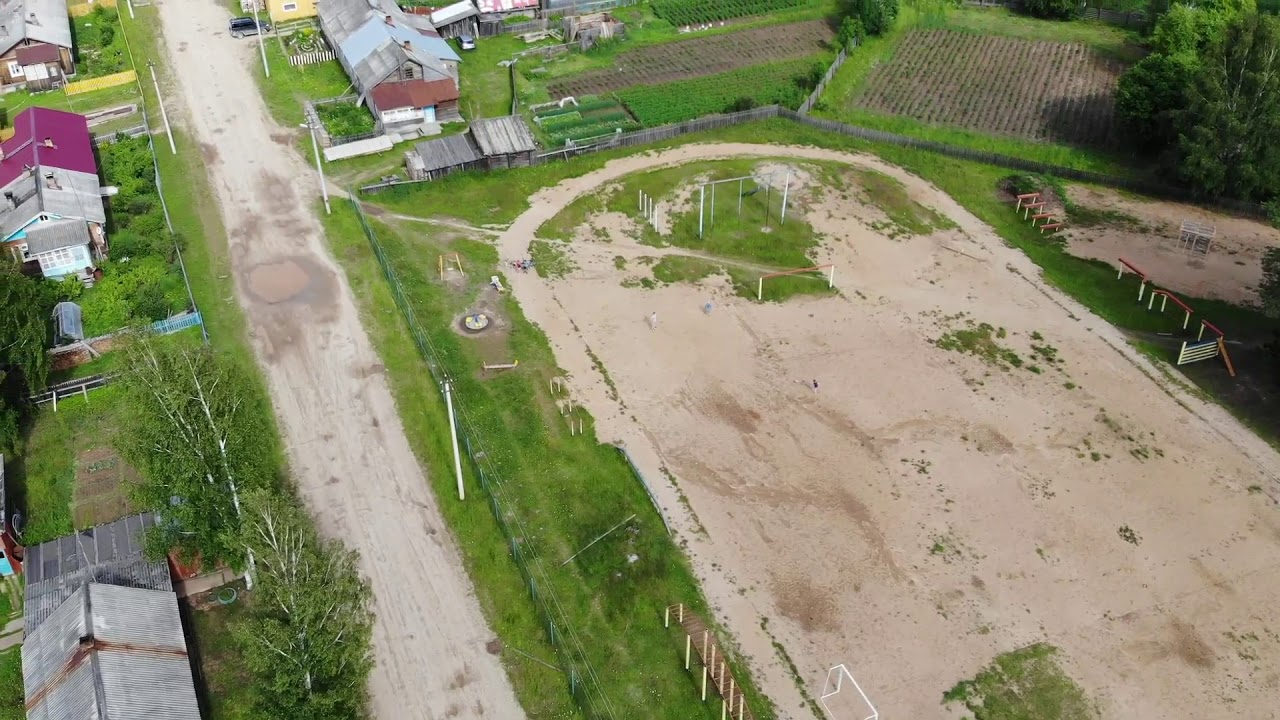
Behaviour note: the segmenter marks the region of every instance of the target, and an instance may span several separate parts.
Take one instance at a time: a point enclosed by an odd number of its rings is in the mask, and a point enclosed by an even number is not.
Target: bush
[[[1082,5],[1079,0],[1024,0],[1023,10],[1031,16],[1045,19],[1070,20],[1078,18],[1082,9]]]
[[[316,112],[327,132],[333,137],[347,137],[365,134],[373,132],[376,126],[373,116],[368,109],[347,102],[316,105]]]
[[[852,0],[850,17],[857,19],[860,23],[866,34],[876,36],[882,35],[892,29],[899,12],[899,0]]]
[[[855,46],[861,43],[865,38],[866,34],[866,30],[862,22],[858,17],[848,16],[843,19],[840,25],[837,35],[837,40],[842,47],[847,49]]]

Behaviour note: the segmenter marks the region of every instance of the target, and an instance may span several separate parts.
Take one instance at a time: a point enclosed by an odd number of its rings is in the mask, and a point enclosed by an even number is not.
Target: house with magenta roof
[[[14,136],[0,144],[0,245],[29,272],[53,278],[75,275],[86,277],[107,251],[105,230],[106,214],[92,141],[85,118],[81,115],[44,108],[28,108],[13,120]]]

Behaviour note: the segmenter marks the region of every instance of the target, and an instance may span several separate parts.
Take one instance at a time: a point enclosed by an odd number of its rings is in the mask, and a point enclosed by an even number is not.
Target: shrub
[[[1072,20],[1079,17],[1083,5],[1077,0],[1024,0],[1023,10],[1028,14],[1038,18],[1064,20]]]
[[[346,137],[370,133],[375,130],[375,122],[373,117],[367,109],[348,102],[340,102],[316,105],[316,112],[327,132],[333,137]]]
[[[837,39],[840,45],[847,49],[855,46],[863,41],[866,35],[866,30],[860,18],[852,16],[846,16],[841,23],[837,35]]]
[[[866,34],[877,36],[889,31],[895,23],[899,10],[899,0],[852,0],[851,7],[851,17],[857,19],[861,24]]]

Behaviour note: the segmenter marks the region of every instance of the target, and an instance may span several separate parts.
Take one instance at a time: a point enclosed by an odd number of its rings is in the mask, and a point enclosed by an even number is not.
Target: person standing
[[[653,312],[649,317],[649,323],[651,330],[656,330],[657,325],[658,321],[657,313]]]

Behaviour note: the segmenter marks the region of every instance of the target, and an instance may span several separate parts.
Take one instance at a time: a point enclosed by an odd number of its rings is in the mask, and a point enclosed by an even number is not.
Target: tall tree
[[[135,500],[144,507],[160,511],[164,521],[158,524],[149,541],[154,552],[178,547],[189,555],[200,554],[207,561],[224,561],[239,566],[244,559],[240,534],[240,497],[253,489],[271,487],[275,463],[271,429],[266,424],[267,412],[254,404],[261,395],[249,376],[231,360],[207,347],[191,348],[180,346],[171,339],[142,337],[123,348],[126,361],[122,381],[128,396],[129,430],[118,434],[121,454],[139,470],[144,479],[132,488]]]
[[[43,387],[47,378],[48,366],[46,348],[50,333],[49,326],[50,298],[39,290],[38,282],[23,275],[15,263],[0,260],[0,333],[0,452],[11,454],[15,452],[19,437],[19,407],[29,389]]]
[[[1262,273],[1262,279],[1258,286],[1258,292],[1261,306],[1264,313],[1272,317],[1280,318],[1280,248],[1269,248],[1264,253],[1261,261]]]
[[[1199,190],[1212,195],[1224,195],[1249,200],[1265,200],[1280,194],[1280,107],[1280,18],[1248,14],[1231,21],[1204,57],[1188,91],[1188,107],[1180,118],[1179,168],[1183,177]]]
[[[259,492],[248,496],[243,538],[257,559],[257,582],[252,614],[234,630],[254,679],[254,699],[265,716],[286,720],[346,720],[363,717],[366,705],[365,681],[373,663],[370,650],[372,626],[371,593],[358,572],[358,556],[337,541],[322,541],[301,509],[280,496]]]

